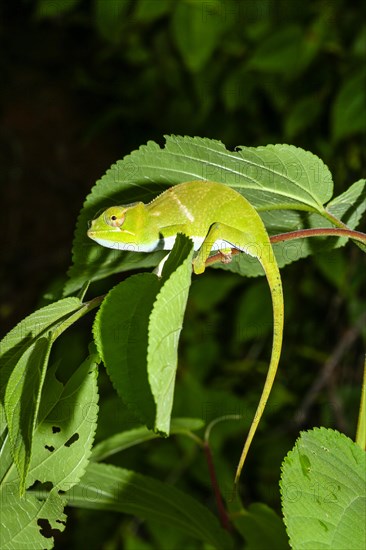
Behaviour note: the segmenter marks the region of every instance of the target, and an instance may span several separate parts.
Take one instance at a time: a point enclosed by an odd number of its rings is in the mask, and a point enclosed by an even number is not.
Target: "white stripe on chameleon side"
[[[149,253],[158,250],[171,250],[173,247],[176,239],[176,235],[171,237],[167,237],[158,242],[146,245],[138,244],[132,242],[128,243],[120,243],[98,238],[93,238],[93,240],[102,246],[112,249],[117,250],[135,252],[142,252]],[[250,255],[253,255],[249,249],[240,248],[233,243],[219,239],[221,240],[216,240],[211,249],[213,252],[216,251],[229,248],[237,248],[245,252]],[[197,251],[201,246],[204,240],[204,237],[198,237],[190,236],[194,244],[194,250]]]
[[[149,245],[145,245],[137,244],[132,242],[128,243],[123,243],[111,241],[105,239],[93,238],[96,242],[102,246],[112,249],[117,250],[135,252],[151,252],[157,249],[157,242]]]

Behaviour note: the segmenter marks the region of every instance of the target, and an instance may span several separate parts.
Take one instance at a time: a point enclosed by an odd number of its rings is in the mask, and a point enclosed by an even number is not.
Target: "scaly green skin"
[[[220,250],[223,254],[223,261],[231,261],[230,250],[235,248],[257,258],[260,262],[265,272],[271,293],[273,308],[274,329],[271,359],[265,383],[255,416],[251,425],[236,472],[235,483],[238,482],[244,462],[270,393],[275,377],[281,353],[283,326],[283,298],[280,274],[266,229],[258,213],[244,197],[228,186],[220,183],[204,181],[191,181],[171,187],[148,204],[140,203],[109,208],[93,222],[88,232],[88,236],[103,245],[111,248],[141,252],[150,252],[160,249],[172,250],[177,233],[183,233],[193,240],[195,248],[198,252],[193,262],[193,269],[196,274],[204,273],[205,263],[212,250]]]

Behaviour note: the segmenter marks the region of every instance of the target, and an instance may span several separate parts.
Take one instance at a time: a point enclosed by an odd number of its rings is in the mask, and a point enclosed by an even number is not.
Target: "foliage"
[[[284,527],[274,510],[263,504],[257,504],[245,509],[238,495],[223,494],[229,511],[227,516],[218,483],[211,451],[210,432],[221,417],[215,412],[211,422],[202,413],[197,417],[177,418],[172,404],[175,391],[187,411],[191,402],[204,399],[201,373],[194,374],[197,393],[189,396],[182,385],[175,390],[179,338],[192,280],[192,242],[183,235],[178,238],[160,277],[153,273],[132,275],[112,288],[106,295],[84,301],[82,297],[62,298],[40,309],[25,319],[1,341],[2,377],[1,412],[1,497],[5,503],[5,530],[2,541],[2,548],[17,548],[27,540],[36,548],[44,548],[43,538],[47,537],[47,547],[52,547],[49,539],[65,526],[64,506],[120,512],[135,515],[152,525],[163,522],[182,531],[180,541],[202,541],[216,548],[231,548],[244,539],[249,549],[260,548],[274,534],[278,550],[289,546]],[[115,189],[107,201],[116,200],[123,193],[132,198],[135,189],[153,197],[158,186],[177,183],[206,172],[213,165],[223,181],[245,195],[260,213],[270,235],[282,231],[285,237],[297,226],[299,237],[305,237],[308,226],[320,235],[336,228],[341,239],[324,241],[321,251],[345,244],[349,236],[363,248],[366,243],[366,235],[353,231],[366,208],[366,180],[360,180],[338,197],[332,199],[332,179],[328,169],[315,155],[287,145],[240,149],[232,154],[220,142],[199,138],[168,137],[164,150],[151,142],[118,163],[97,184],[84,206],[75,235],[74,263],[66,289],[75,291],[86,278],[97,281],[123,271],[123,256],[128,263],[133,253],[121,254],[121,265],[108,257],[109,252],[97,263],[97,250],[82,245],[87,226],[85,220],[106,204],[105,196],[113,180]],[[332,545],[335,540],[338,546],[356,536],[358,547],[362,547],[363,529],[359,522],[365,500],[358,488],[365,452],[349,440],[322,428],[313,437],[311,432],[303,434],[284,462],[281,486],[284,516],[292,548],[306,548],[308,533],[312,534],[311,544]],[[158,434],[166,437],[173,433],[190,441],[182,443],[182,448],[201,450],[205,454],[222,526],[210,510],[185,491],[118,465],[96,463],[146,443],[157,441]],[[100,306],[93,327],[94,345],[90,346],[89,356],[63,384],[56,378],[57,362],[50,363],[52,345],[61,334],[92,309]],[[123,430],[120,423],[115,433],[103,439],[92,449],[98,417],[96,370],[101,359],[116,390],[133,415],[133,427]],[[308,488],[320,485],[329,478],[338,490],[335,524],[329,522],[327,508],[319,515]],[[237,284],[234,273],[253,276],[262,274],[240,260],[232,268],[220,299]],[[318,247],[309,247],[283,261],[275,249],[281,265],[318,252]],[[314,513],[319,519],[317,526],[304,529],[298,522],[299,514],[311,523]],[[130,180],[123,168],[132,159],[137,170]],[[305,496],[294,503],[289,488],[294,487]],[[356,442],[364,448],[364,430],[360,427]],[[219,471],[228,481],[231,468],[224,465]],[[225,407],[230,406],[234,396],[224,392]],[[341,483],[347,466],[348,485],[341,491]],[[192,432],[202,429],[202,419],[207,425],[202,438]],[[225,531],[231,521],[236,533]],[[136,260],[133,266],[140,268],[147,265]],[[345,513],[348,519],[345,525],[339,522]],[[348,465],[350,457],[355,457],[355,466]],[[247,293],[243,303],[251,302]],[[208,392],[210,401],[216,394]],[[204,299],[200,308],[208,306]]]
[[[180,340],[172,414],[168,439],[142,426],[135,400],[149,412],[147,379],[146,339],[141,346],[126,337],[128,356],[146,359],[124,390],[126,405],[117,394],[102,363],[98,369],[98,406],[95,373],[100,354],[90,344],[93,316],[84,314],[102,303],[90,297],[108,294],[94,322],[94,333],[103,332],[99,348],[108,340],[108,309],[119,303],[112,298],[125,289],[129,304],[134,304],[133,283],[146,290],[160,254],[142,255],[113,254],[85,239],[85,227],[98,211],[116,201],[148,200],[170,185],[186,179],[181,166],[193,169],[192,177],[219,179],[248,196],[265,221],[269,235],[306,228],[335,227],[327,214],[364,231],[365,180],[360,179],[365,161],[365,74],[366,30],[359,2],[317,0],[307,3],[294,0],[23,0],[1,4],[1,63],[4,85],[0,93],[4,125],[0,133],[5,191],[14,202],[3,204],[3,220],[10,220],[2,252],[18,301],[11,297],[7,280],[0,280],[6,299],[0,308],[0,321],[11,311],[19,318],[39,296],[36,278],[50,282],[36,310],[1,341],[0,394],[0,491],[2,519],[0,546],[6,548],[51,548],[80,547],[136,550],[212,548],[208,529],[227,540],[216,521],[217,509],[205,451],[210,448],[219,488],[230,517],[234,548],[297,547],[320,527],[322,536],[332,535],[320,524],[314,525],[302,506],[308,499],[288,500],[299,492],[286,491],[287,479],[308,490],[298,450],[329,448],[337,466],[359,452],[324,429],[302,433],[299,441],[283,465],[281,510],[278,483],[281,462],[302,430],[316,426],[334,427],[357,441],[365,441],[365,393],[362,409],[358,410],[365,342],[364,257],[361,250],[341,237],[318,237],[274,244],[284,283],[286,310],[284,350],[276,383],[247,462],[237,500],[231,502],[233,474],[244,432],[249,428],[267,368],[272,329],[271,302],[264,278],[240,278],[237,273],[259,275],[258,264],[239,254],[228,268],[216,264],[201,277],[192,277]],[[280,199],[269,182],[263,209],[260,199],[264,165],[281,148],[295,181],[307,171],[295,170],[298,154],[308,167],[312,211],[270,209],[271,201]],[[80,214],[73,247],[73,263],[64,287],[72,225],[88,186],[114,158],[121,158],[93,188]],[[140,321],[147,330],[159,282],[154,283]],[[129,479],[136,483],[142,501],[115,502],[119,491],[133,491]],[[213,150],[197,147],[199,140],[176,138],[176,134],[209,136]],[[102,491],[92,482],[105,466],[111,475],[99,474],[110,501],[101,503]],[[327,497],[314,489],[325,465],[317,461],[311,497]],[[335,503],[309,500],[316,517]],[[113,313],[135,330],[140,329],[125,309]],[[248,170],[248,163],[258,150],[236,144],[261,146],[256,168]],[[298,512],[310,527],[305,534],[290,515]],[[202,531],[195,530],[187,506],[202,519]],[[238,176],[230,176],[229,158],[240,166]],[[142,493],[152,483],[159,499],[156,511],[153,494]],[[303,199],[308,180],[302,176],[299,190]],[[180,510],[178,493],[191,501]],[[181,531],[173,522],[186,511]],[[160,512],[171,518],[161,524],[155,514]],[[64,121],[62,128],[54,124],[54,112]],[[209,165],[211,153],[223,169]],[[358,520],[345,505],[353,526]],[[57,311],[66,313],[62,318],[48,317]],[[317,179],[311,163],[325,177]],[[117,371],[116,389],[124,381]],[[296,146],[269,146],[286,141]],[[92,282],[86,298],[86,278]],[[79,291],[79,298],[63,298]],[[285,179],[272,181],[286,187]],[[163,494],[171,496],[162,507]]]

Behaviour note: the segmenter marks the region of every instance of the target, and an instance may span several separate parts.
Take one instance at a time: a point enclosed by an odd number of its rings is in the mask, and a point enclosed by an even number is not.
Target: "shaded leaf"
[[[232,542],[228,535],[220,526],[218,521],[213,514],[196,500],[170,485],[137,473],[110,465],[91,463],[80,483],[76,486],[66,495],[70,506],[103,510],[110,510],[135,515],[140,518],[167,523],[197,539],[206,541],[221,550],[232,547]]]
[[[142,426],[127,431],[116,434],[105,440],[97,444],[92,451],[91,459],[95,461],[99,461],[133,446],[140,444],[153,439],[159,438],[158,434],[153,432]],[[177,434],[184,434],[191,431],[197,430],[203,427],[204,423],[201,419],[185,418],[174,418],[171,420],[170,435]]]

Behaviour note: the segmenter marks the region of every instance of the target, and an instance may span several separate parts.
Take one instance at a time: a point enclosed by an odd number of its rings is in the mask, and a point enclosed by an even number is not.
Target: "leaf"
[[[248,67],[268,73],[276,73],[284,76],[288,78],[293,78],[304,70],[313,57],[317,50],[312,43],[304,40],[304,31],[299,25],[288,25],[270,35],[260,44],[249,61]]]
[[[353,228],[357,226],[362,216],[366,210],[366,179],[361,179],[352,185],[343,193],[331,201],[327,205],[326,210],[339,219],[340,219],[350,227]]]
[[[154,304],[149,320],[149,330],[147,360],[149,382],[156,406],[156,415],[154,428],[161,433],[169,434],[170,428],[170,419],[173,402],[175,379],[178,360],[178,344],[191,282],[192,270],[193,242],[183,235],[179,235],[170,257],[165,266],[163,278],[167,272],[169,276],[162,286]],[[171,272],[174,265],[175,271]]]
[[[134,20],[139,21],[137,22],[151,23],[155,21],[170,12],[172,5],[171,0],[154,0],[153,2],[150,0],[138,0],[137,6],[133,15]]]
[[[217,0],[212,0],[206,4],[199,2],[183,1],[176,3],[172,21],[172,29],[174,40],[186,66],[192,72],[197,72],[203,68],[209,60],[219,43],[224,19],[221,15],[222,7]]]
[[[159,438],[158,434],[153,432],[142,426],[127,431],[116,434],[100,442],[93,448],[91,458],[94,461],[99,461],[133,446],[140,444],[153,439]],[[170,431],[170,435],[175,434],[184,434],[194,430],[198,430],[204,426],[204,422],[200,419],[186,418],[173,418],[171,422]]]
[[[324,204],[331,198],[333,190],[332,178],[329,170],[321,160],[310,152],[288,145],[271,145],[255,148],[238,147],[235,152],[227,150],[221,142],[209,139],[174,136],[167,136],[165,148],[161,149],[158,144],[151,142],[116,163],[94,187],[87,198],[78,220],[73,247],[73,265],[69,271],[69,280],[65,287],[65,295],[73,292],[82,286],[86,279],[97,280],[119,271],[155,266],[162,257],[160,253],[149,254],[114,251],[92,243],[86,234],[89,220],[93,219],[99,210],[115,204],[126,204],[140,200],[147,202],[171,185],[196,179],[207,179],[226,183],[244,195],[251,204],[259,211],[270,234],[306,227],[311,223],[323,224],[324,218],[312,213],[324,214]],[[278,247],[284,259],[279,258],[281,266],[294,260],[290,259],[294,243],[282,243]],[[241,273],[257,275],[261,272],[255,263],[253,270],[247,268]],[[311,252],[306,248],[304,255]],[[285,253],[290,246],[290,254]]]
[[[1,550],[12,550],[16,549],[21,550],[25,549],[29,550],[50,549],[54,547],[54,543],[53,536],[64,530],[67,518],[63,511],[65,504],[65,500],[60,497],[56,492],[51,492],[46,500],[38,500],[35,496],[28,494],[22,498],[11,493],[1,495],[1,533],[0,542]],[[52,529],[52,536],[50,536],[50,529]]]
[[[50,397],[49,386],[55,382],[46,380],[40,412],[41,418],[43,411],[47,414],[35,431],[31,462],[27,481],[29,485],[36,481],[45,482],[49,481],[60,490],[66,491],[81,479],[88,462],[96,428],[98,412],[97,364],[98,358],[93,354],[77,369],[62,389],[58,399],[52,403]]]
[[[108,42],[116,43],[120,43],[123,35],[122,31],[126,13],[130,4],[129,0],[115,0],[111,1],[99,0],[95,0],[94,4],[95,16],[95,25],[100,35]]]
[[[175,374],[177,363],[177,346],[188,293],[192,269],[192,243],[187,237],[179,236],[163,271],[163,276],[160,280],[155,274],[142,274],[130,277],[118,285],[108,293],[96,317],[93,329],[96,346],[102,358],[114,386],[122,399],[142,421],[149,428],[168,434]]]
[[[21,487],[24,488],[26,475],[29,465],[34,430],[40,402],[42,388],[50,349],[54,339],[60,331],[62,326],[66,327],[70,318],[82,305],[77,298],[67,298],[38,310],[19,323],[16,327],[5,336],[0,345],[1,371],[0,397],[4,406],[14,459],[21,479]]]
[[[223,549],[232,547],[231,540],[228,535],[220,526],[217,520],[210,511],[194,499],[181,491],[170,485],[128,470],[109,465],[91,463],[87,468],[86,472],[80,483],[74,487],[66,496],[70,506],[103,510],[110,510],[135,515],[140,518],[159,522],[173,526],[194,538],[210,543],[216,548]]]
[[[262,550],[265,548],[271,548],[271,550],[287,550],[290,548],[284,524],[280,517],[268,506],[262,503],[254,503],[246,509],[240,511],[235,517],[237,518],[234,522],[235,526],[244,537],[247,543],[244,550]]]
[[[47,18],[58,17],[63,15],[73,10],[80,2],[80,0],[38,0],[35,15],[37,19]]]
[[[366,453],[357,445],[344,435],[329,429],[321,428],[302,433],[295,446],[288,454],[283,463],[281,481],[280,485],[283,511],[291,545],[295,549],[322,549],[341,550],[348,548],[355,550],[363,550],[366,545],[365,520],[366,514]]]
[[[149,317],[155,300],[160,288],[160,283],[157,275],[145,273],[133,276],[120,283],[109,292],[97,313],[93,327],[94,340],[99,353],[102,358],[113,385],[124,402],[148,427],[153,428],[155,420],[156,408],[152,393],[148,383],[147,364],[148,331]]]
[[[311,126],[318,117],[321,112],[322,103],[318,99],[312,96],[309,96],[302,98],[293,104],[285,120],[285,134],[288,139],[292,140],[303,131]]]
[[[366,107],[365,74],[364,67],[355,74],[347,78],[340,89],[333,105],[332,114],[332,132],[334,141],[338,141],[358,133],[364,133],[365,129]]]

